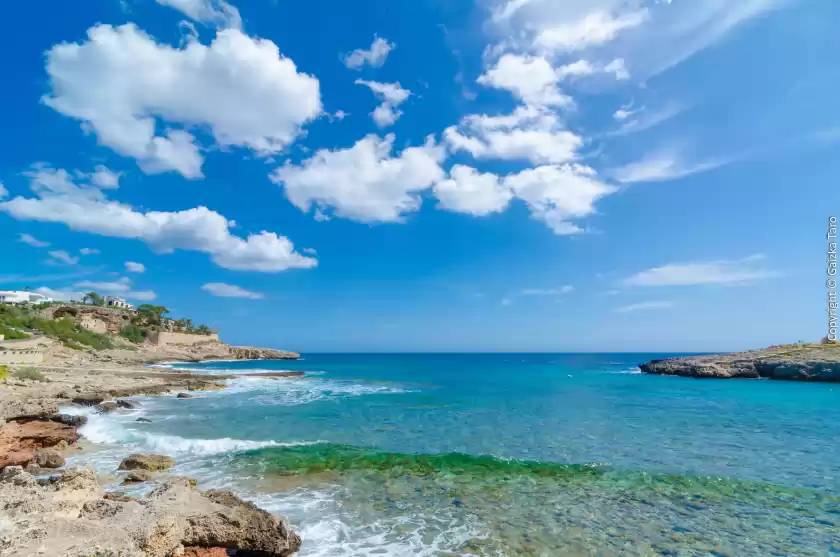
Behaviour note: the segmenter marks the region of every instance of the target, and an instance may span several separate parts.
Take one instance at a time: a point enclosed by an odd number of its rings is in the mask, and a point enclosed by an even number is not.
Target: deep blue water
[[[173,455],[179,463],[174,472],[196,476],[203,487],[230,487],[266,508],[289,517],[304,537],[304,556],[407,555],[824,555],[840,548],[840,508],[835,494],[840,490],[840,385],[778,382],[763,380],[702,380],[640,375],[636,365],[662,354],[309,354],[299,361],[221,362],[171,365],[211,375],[299,369],[307,376],[293,379],[240,378],[228,381],[228,389],[188,399],[169,397],[143,398],[140,412],[94,416],[82,432],[102,448],[82,458],[110,472],[126,451],[143,450]],[[153,420],[150,424],[134,422],[138,414]],[[496,460],[474,458],[491,454]]]

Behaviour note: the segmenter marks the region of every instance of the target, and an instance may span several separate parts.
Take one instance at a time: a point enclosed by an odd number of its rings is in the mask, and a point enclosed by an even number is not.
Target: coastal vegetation
[[[0,304],[0,328],[7,329],[17,332],[16,338],[26,338],[33,335],[40,334],[57,340],[66,346],[75,349],[82,349],[86,347],[97,349],[113,348],[113,340],[107,335],[89,331],[78,325],[72,320],[67,318],[49,319],[40,316],[29,306],[15,306],[8,304]]]

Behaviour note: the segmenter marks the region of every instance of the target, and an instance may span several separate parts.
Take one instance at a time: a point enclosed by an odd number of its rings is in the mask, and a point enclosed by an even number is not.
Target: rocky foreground
[[[840,382],[840,345],[826,344],[800,344],[776,346],[760,350],[728,354],[696,356],[653,360],[638,366],[643,373],[697,378],[754,379],[762,378],[777,380],[800,381]]]
[[[126,398],[138,395],[176,394],[178,398],[192,398],[199,391],[225,388],[223,381],[235,377],[223,375],[208,376],[153,368],[110,364],[106,367],[39,366],[21,377],[12,373],[0,386],[0,554],[4,557],[27,557],[38,555],[53,557],[205,557],[285,557],[298,551],[301,541],[283,521],[227,492],[197,492],[194,479],[169,477],[166,471],[175,464],[169,456],[134,454],[124,460],[114,474],[123,478],[123,484],[150,483],[152,494],[138,500],[105,493],[91,470],[63,470],[65,457],[78,451],[79,429],[87,422],[85,416],[61,414],[59,408],[71,405],[87,406],[104,413],[139,408],[137,401]],[[304,372],[278,372],[258,374],[261,379],[284,380]],[[140,416],[138,422],[150,421]]]
[[[39,480],[19,467],[7,467],[0,475],[0,553],[9,557],[29,557],[36,555],[75,557],[168,557],[176,555],[226,555],[225,550],[236,550],[236,556],[286,557],[298,551],[301,543],[299,536],[289,530],[283,521],[225,491],[199,492],[187,478],[172,478],[141,500],[106,495],[92,471],[85,469],[74,469],[47,480]]]

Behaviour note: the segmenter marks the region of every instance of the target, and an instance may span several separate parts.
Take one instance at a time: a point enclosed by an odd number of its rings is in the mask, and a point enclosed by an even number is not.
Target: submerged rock
[[[119,408],[130,409],[136,409],[140,407],[139,403],[122,399],[120,399],[115,402]]]
[[[166,470],[175,466],[175,461],[171,457],[151,454],[132,454],[125,458],[119,465],[119,470],[134,470],[161,471]]]
[[[152,421],[146,418],[140,417],[135,420],[136,422],[145,423],[152,423]]]
[[[183,393],[178,393],[177,397],[175,398],[184,399],[196,398],[196,396],[191,394],[185,393],[181,392]]]

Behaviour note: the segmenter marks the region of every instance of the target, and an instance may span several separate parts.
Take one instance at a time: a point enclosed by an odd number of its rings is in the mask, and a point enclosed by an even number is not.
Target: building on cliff
[[[109,296],[105,296],[103,299],[106,306],[111,307],[130,310],[134,310],[134,305],[127,302],[122,298]]]

